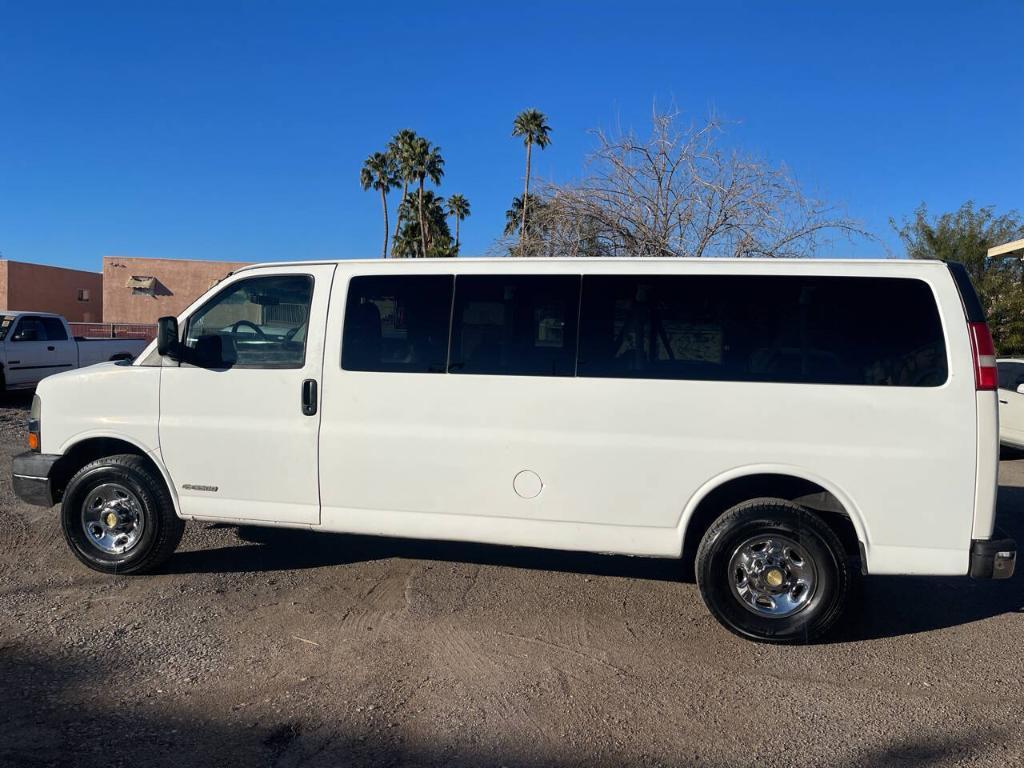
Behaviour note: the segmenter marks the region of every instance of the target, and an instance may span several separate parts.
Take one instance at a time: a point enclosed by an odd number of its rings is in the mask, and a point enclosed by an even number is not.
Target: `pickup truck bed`
[[[4,390],[32,388],[46,376],[103,362],[134,359],[149,342],[139,339],[96,339],[73,337],[65,319],[59,315],[39,312],[0,312],[0,386]]]

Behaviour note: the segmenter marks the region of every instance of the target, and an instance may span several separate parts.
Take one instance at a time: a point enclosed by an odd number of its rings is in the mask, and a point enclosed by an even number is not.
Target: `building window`
[[[127,282],[127,287],[131,287],[133,295],[144,295],[155,296],[156,282],[156,278],[151,276],[136,276],[132,275]]]
[[[86,302],[90,301],[90,293],[88,289],[78,289],[77,294],[77,300],[81,302]]]

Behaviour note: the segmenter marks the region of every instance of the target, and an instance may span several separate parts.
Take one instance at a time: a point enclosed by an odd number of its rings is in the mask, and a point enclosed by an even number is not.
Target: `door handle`
[[[1009,401],[999,399],[1001,400],[997,401],[1001,404],[1007,404],[1008,402]]]
[[[317,414],[317,382],[313,379],[307,379],[302,382],[301,395],[301,408],[304,415],[311,416]]]
[[[55,351],[55,347],[53,346],[47,346],[47,350],[50,351]]]

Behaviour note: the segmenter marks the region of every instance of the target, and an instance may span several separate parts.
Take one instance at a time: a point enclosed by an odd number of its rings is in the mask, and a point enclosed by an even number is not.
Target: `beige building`
[[[103,258],[102,286],[104,313],[103,320],[108,323],[134,323],[153,324],[160,316],[177,315],[193,301],[229,273],[246,264],[239,262],[203,261],[150,258],[107,256]]]
[[[100,273],[6,260],[0,260],[0,309],[19,311],[43,311],[63,314],[70,322],[100,322],[103,316],[103,281]]]

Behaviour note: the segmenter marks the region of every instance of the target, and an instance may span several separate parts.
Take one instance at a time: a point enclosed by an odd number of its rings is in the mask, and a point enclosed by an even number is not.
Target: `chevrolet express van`
[[[1008,577],[1012,575],[1017,547],[994,532],[999,443],[994,349],[978,300],[962,267],[939,262],[716,259],[437,259],[268,264],[242,268],[175,317],[161,319],[158,339],[131,365],[101,365],[44,379],[31,409],[30,450],[13,461],[13,483],[22,500],[60,506],[63,531],[72,552],[87,566],[112,575],[152,571],[172,554],[188,520],[677,558],[693,563],[701,595],[720,623],[744,637],[771,642],[804,642],[828,631],[842,611],[853,578],[862,573]]]

